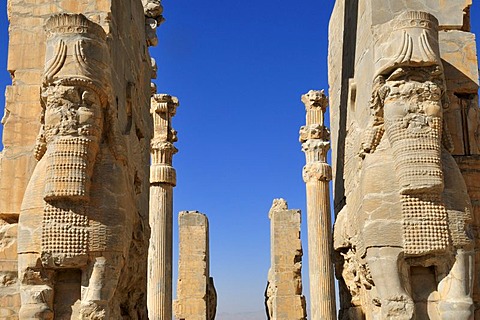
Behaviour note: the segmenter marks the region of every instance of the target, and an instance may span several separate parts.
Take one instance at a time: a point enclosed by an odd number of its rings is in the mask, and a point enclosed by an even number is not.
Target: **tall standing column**
[[[302,145],[302,149],[306,156],[306,164],[303,170],[303,178],[306,184],[307,196],[308,251],[309,261],[310,301],[310,320],[336,320],[336,310],[333,265],[331,255],[332,243],[329,183],[332,175],[330,166],[326,161],[326,156],[330,146],[328,129],[324,125],[324,116],[328,100],[323,91],[310,91],[301,97],[306,109],[306,125],[300,128],[300,141]]]
[[[177,150],[172,143],[177,141],[176,132],[171,126],[171,119],[174,115],[179,104],[177,98],[164,94],[156,94],[152,97],[151,106],[151,112],[154,124],[154,136],[151,143],[150,197],[150,207],[149,220],[151,232],[148,261],[148,280],[147,297],[149,319],[171,320],[172,316],[172,244],[173,214],[173,188],[176,184],[176,173],[172,165],[172,159]]]

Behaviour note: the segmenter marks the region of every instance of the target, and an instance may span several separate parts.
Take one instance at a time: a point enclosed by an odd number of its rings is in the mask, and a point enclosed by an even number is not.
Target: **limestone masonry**
[[[176,172],[172,166],[173,156],[178,150],[172,144],[177,140],[176,131],[172,128],[171,119],[175,114],[179,103],[177,98],[163,94],[154,94],[151,101],[151,110],[154,126],[154,136],[151,143],[150,191],[150,209],[149,214],[151,233],[148,258],[148,286],[147,295],[149,319],[172,319],[172,259],[173,241],[172,237],[173,221],[173,188],[176,184]]]
[[[0,154],[0,319],[15,320],[91,319],[212,320],[216,317],[217,295],[210,272],[209,225],[207,217],[198,211],[182,211],[179,215],[179,257],[176,301],[172,301],[173,239],[173,190],[177,183],[173,160],[177,135],[171,124],[180,100],[169,94],[159,94],[151,79],[157,78],[157,66],[148,49],[158,44],[156,29],[164,22],[162,0],[7,0],[9,27],[8,69],[13,81],[7,88],[3,127],[3,150]],[[303,171],[306,193],[310,300],[308,318],[312,320],[480,320],[480,109],[478,103],[479,75],[475,36],[470,31],[470,0],[336,0],[329,26],[329,92],[311,90],[301,98],[306,110],[306,124],[300,128],[300,140],[306,161]],[[307,320],[307,306],[302,290],[301,210],[289,210],[285,199],[275,199],[270,210],[271,265],[264,297],[267,320]],[[326,128],[326,107],[329,106],[330,129]],[[330,204],[330,180],[333,185],[333,205]],[[332,147],[332,166],[326,161]]]
[[[321,320],[335,319],[336,312],[334,278],[332,259],[332,244],[330,198],[329,183],[332,178],[332,170],[326,159],[327,153],[330,148],[330,132],[325,126],[324,117],[328,103],[328,99],[323,91],[311,90],[302,97],[302,101],[305,105],[306,111],[306,125],[300,128],[300,141],[306,157],[306,164],[303,169],[303,179],[306,184],[307,200],[308,245],[310,292],[310,319]]]
[[[329,73],[331,122],[333,151],[336,220],[334,230],[336,270],[340,289],[340,319],[480,319],[479,302],[478,224],[479,214],[477,188],[480,180],[478,146],[478,70],[474,37],[469,31],[469,1],[427,1],[362,0],[358,1],[337,1],[330,22]],[[342,43],[333,39],[344,39]]]
[[[213,320],[216,314],[217,298],[213,280],[210,276],[209,265],[209,230],[207,217],[203,214],[197,211],[185,211],[179,213],[179,236],[180,240],[179,257],[179,263],[177,289],[177,299],[174,303],[174,315],[177,320]]]
[[[302,278],[301,276],[303,251],[300,237],[301,219],[301,214],[300,210],[289,210],[287,203],[284,199],[275,199],[270,210],[269,215],[271,223],[271,267],[268,273],[268,281],[265,294],[267,314],[267,319],[288,320],[302,320],[306,319],[306,311],[305,298],[302,294]]]

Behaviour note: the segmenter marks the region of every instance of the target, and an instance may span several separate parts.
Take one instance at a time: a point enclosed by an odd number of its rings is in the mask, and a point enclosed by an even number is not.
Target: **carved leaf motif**
[[[411,36],[405,31],[403,33],[403,43],[400,51],[397,55],[394,62],[397,64],[403,63],[408,61],[411,59],[413,50],[413,40]]]
[[[67,53],[67,47],[64,41],[60,40],[55,52],[55,57],[52,63],[46,69],[45,74],[45,78],[47,82],[51,82],[52,78],[60,71],[64,64],[66,59]]]
[[[429,42],[428,37],[426,30],[423,30],[423,32],[420,39],[421,49],[422,55],[425,61],[435,61],[436,59],[436,55]]]
[[[87,69],[87,65],[86,58],[83,52],[82,47],[83,42],[84,41],[80,40],[76,42],[74,46],[74,55],[76,60],[82,71],[86,73]]]

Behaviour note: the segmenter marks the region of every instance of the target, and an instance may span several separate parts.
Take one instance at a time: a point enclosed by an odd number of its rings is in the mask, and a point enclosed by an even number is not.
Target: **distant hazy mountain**
[[[218,320],[264,320],[266,319],[266,315],[265,311],[259,311],[257,312],[233,313],[228,313],[222,312],[216,315],[215,319]]]

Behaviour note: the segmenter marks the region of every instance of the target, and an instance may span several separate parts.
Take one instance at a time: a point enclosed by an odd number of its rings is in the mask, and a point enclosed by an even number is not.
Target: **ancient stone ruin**
[[[330,132],[325,126],[325,114],[328,103],[328,99],[323,91],[311,90],[302,97],[302,101],[305,105],[306,111],[306,125],[300,128],[300,141],[306,157],[306,164],[303,169],[303,179],[306,184],[307,202],[307,219],[308,227],[310,297],[311,301],[310,314],[311,319],[334,319],[336,312],[333,265],[331,255],[332,239],[329,183],[332,178],[332,170],[327,161],[327,153],[330,148]]]
[[[478,120],[478,66],[476,61],[465,57],[475,55],[474,37],[469,31],[469,2],[464,0],[430,3],[419,1],[409,5],[395,1],[381,1],[337,2],[330,22],[330,39],[343,38],[345,43],[330,41],[330,96],[332,140],[334,146],[335,204],[336,217],[334,240],[337,276],[340,281],[340,319],[479,319],[478,268],[476,249],[479,210],[474,191],[479,183],[477,128],[472,124]]]
[[[302,246],[300,237],[301,211],[289,210],[285,201],[276,198],[268,215],[271,221],[271,264],[265,296],[267,319],[278,320],[309,319],[313,320],[442,319],[468,320],[480,319],[480,110],[478,104],[479,79],[475,37],[470,31],[470,0],[426,1],[370,0],[348,0],[335,2],[329,29],[329,92],[312,90],[301,97],[306,109],[306,123],[300,130],[300,140],[306,160],[302,175],[306,186],[310,302],[308,309],[302,291]],[[179,104],[177,97],[158,93],[151,79],[157,76],[157,65],[147,48],[158,44],[156,29],[164,21],[161,0],[31,1],[7,0],[10,36],[7,70],[12,74],[12,84],[6,88],[6,103],[3,124],[3,150],[0,155],[0,318],[8,320],[47,319],[145,319],[212,320],[216,317],[217,295],[210,272],[209,229],[207,216],[196,211],[182,211],[179,216],[179,255],[177,299],[172,302],[173,220],[173,189],[176,185],[176,172],[172,165],[177,137],[171,121]],[[333,182],[334,214],[332,218],[329,181]],[[326,107],[330,106],[330,130],[326,126]],[[332,167],[327,161],[328,149],[332,148]],[[339,294],[336,300],[334,276],[338,279]]]
[[[149,319],[170,319],[172,315],[172,270],[173,242],[172,234],[173,224],[173,188],[176,184],[176,171],[172,166],[173,156],[177,151],[173,144],[177,140],[176,131],[172,128],[171,119],[175,114],[179,103],[177,98],[164,94],[154,94],[151,100],[151,110],[154,126],[154,134],[151,144],[150,189],[150,209],[149,214],[151,233],[148,258],[148,276],[149,280],[147,294]]]
[[[265,294],[267,314],[267,319],[281,319],[302,320],[306,319],[306,307],[305,298],[302,294],[302,279],[301,275],[302,265],[302,257],[303,253],[300,235],[301,221],[301,210],[289,210],[287,203],[284,199],[275,199],[269,212],[269,218],[271,222],[271,267],[268,273],[268,281]]]
[[[10,35],[8,69],[13,77],[12,85],[7,88],[3,135],[4,150],[1,155],[0,206],[2,229],[1,265],[3,275],[8,279],[0,290],[0,308],[3,319],[118,319],[125,317],[132,319],[147,319],[146,292],[147,264],[137,262],[147,256],[149,238],[148,213],[149,183],[149,145],[153,130],[150,114],[152,63],[147,50],[137,50],[147,45],[144,7],[140,1],[58,1],[54,7],[49,0],[29,3],[27,15],[22,1],[8,0],[8,11],[11,31]],[[129,28],[123,28],[127,20]]]
[[[179,236],[180,240],[178,280],[177,289],[177,299],[174,303],[174,313],[177,320],[211,320],[215,319],[217,300],[216,291],[214,285],[213,280],[210,276],[209,265],[210,256],[209,249],[209,231],[208,218],[203,214],[197,211],[185,211],[179,213]]]

